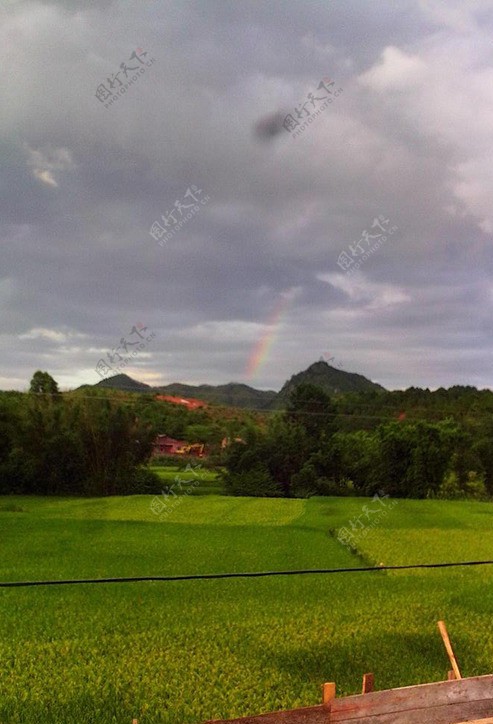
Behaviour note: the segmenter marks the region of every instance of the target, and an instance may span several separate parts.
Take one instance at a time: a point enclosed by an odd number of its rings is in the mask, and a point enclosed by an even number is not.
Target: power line
[[[70,585],[116,583],[141,582],[157,581],[164,582],[199,580],[208,580],[242,578],[253,578],[283,576],[323,574],[351,573],[402,570],[431,569],[492,565],[493,559],[483,561],[474,561],[402,565],[324,569],[310,569],[275,571],[243,572],[229,573],[198,574],[171,576],[147,576],[125,577],[94,579],[81,579],[9,582],[0,582],[0,588],[33,587],[55,585]]]

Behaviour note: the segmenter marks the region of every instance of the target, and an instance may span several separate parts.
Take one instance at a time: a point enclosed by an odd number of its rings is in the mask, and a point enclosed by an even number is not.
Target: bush
[[[484,476],[480,475],[474,471],[469,471],[467,475],[467,480],[465,484],[466,492],[466,496],[468,499],[484,501],[488,499],[487,491],[484,479]]]
[[[162,489],[162,482],[158,475],[147,467],[143,467],[136,469],[132,475],[118,482],[118,494],[123,495],[150,494],[159,494]]]
[[[246,496],[269,497],[280,497],[282,493],[280,486],[275,482],[267,469],[263,465],[259,465],[249,471],[236,473],[229,473],[225,475],[224,480],[226,493],[231,495]]]
[[[356,494],[354,482],[346,478],[342,478],[341,480],[337,481],[333,479],[325,478],[319,478],[317,486],[317,495],[326,496],[334,496],[343,497],[352,496]]]
[[[160,493],[163,487],[161,479],[154,471],[146,467],[139,467],[126,472],[125,475],[116,478],[112,487],[113,491],[110,495],[156,495]],[[86,480],[84,494],[90,497],[95,496],[108,495],[108,493],[101,493],[101,485],[99,481],[91,478]]]
[[[295,497],[308,498],[317,493],[319,478],[313,464],[306,462],[303,466],[299,473],[294,474],[291,479],[292,490]]]
[[[437,497],[441,499],[460,500],[478,500],[483,501],[488,499],[488,496],[483,476],[474,471],[467,472],[467,478],[463,486],[461,486],[456,471],[450,471],[444,478],[438,492]]]

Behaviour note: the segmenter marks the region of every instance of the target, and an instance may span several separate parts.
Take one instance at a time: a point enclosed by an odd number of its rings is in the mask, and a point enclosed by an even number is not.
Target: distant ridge
[[[164,386],[153,387],[135,380],[126,374],[118,374],[100,381],[93,386],[96,387],[133,392],[142,392],[153,394],[179,396],[186,398],[197,398],[209,403],[249,409],[269,409],[277,396],[277,392],[258,390],[245,384],[232,382],[227,384],[215,386],[204,384],[196,386],[179,383],[174,383]]]
[[[179,395],[183,397],[196,397],[207,402],[242,408],[255,409],[269,409],[276,398],[278,393],[274,391],[266,391],[258,390],[245,384],[232,382],[227,384],[215,386],[204,384],[196,386],[188,385],[180,383],[173,383],[164,387],[156,388],[163,394]]]
[[[311,383],[321,387],[332,395],[353,392],[378,391],[382,392],[386,389],[359,374],[347,372],[333,367],[323,360],[312,364],[305,370],[294,375],[285,383],[280,392],[259,390],[245,384],[232,382],[217,386],[205,384],[199,385],[189,385],[178,382],[163,386],[153,387],[138,381],[125,374],[118,374],[100,381],[94,386],[124,391],[179,396],[186,398],[197,398],[209,403],[248,409],[268,410],[286,407],[290,392],[297,386],[303,383]]]

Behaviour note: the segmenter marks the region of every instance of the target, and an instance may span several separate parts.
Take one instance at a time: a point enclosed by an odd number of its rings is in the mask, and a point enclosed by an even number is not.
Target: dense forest
[[[405,391],[352,393],[332,399],[325,391],[309,383],[300,385],[292,391],[287,408],[280,414],[270,418],[264,429],[250,427],[244,443],[236,443],[226,452],[226,488],[232,494],[292,496],[327,495],[372,495],[381,490],[392,496],[418,498],[435,497],[484,499],[493,495],[493,393],[469,387],[456,387],[434,391],[411,388]]]
[[[28,393],[0,392],[0,493],[103,495],[157,492],[161,484],[148,465],[155,436],[161,432],[177,438],[206,443],[207,464],[218,468],[227,493],[235,495],[302,497],[313,495],[372,495],[381,490],[394,497],[493,498],[493,392],[467,386],[432,391],[413,388],[392,392],[375,390],[332,396],[315,384],[302,383],[292,389],[285,409],[268,412],[236,409],[211,405],[198,411],[156,400],[154,394],[98,389],[59,393],[57,384],[48,373],[36,371]],[[230,443],[224,450],[220,442],[226,437]]]

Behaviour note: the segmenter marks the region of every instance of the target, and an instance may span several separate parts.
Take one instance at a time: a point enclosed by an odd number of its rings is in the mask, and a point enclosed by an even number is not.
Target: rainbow
[[[248,361],[245,372],[247,379],[251,380],[262,364],[267,358],[282,323],[282,318],[294,296],[294,290],[292,289],[287,292],[283,293],[277,302],[266,324],[267,328],[258,341],[256,342]]]

